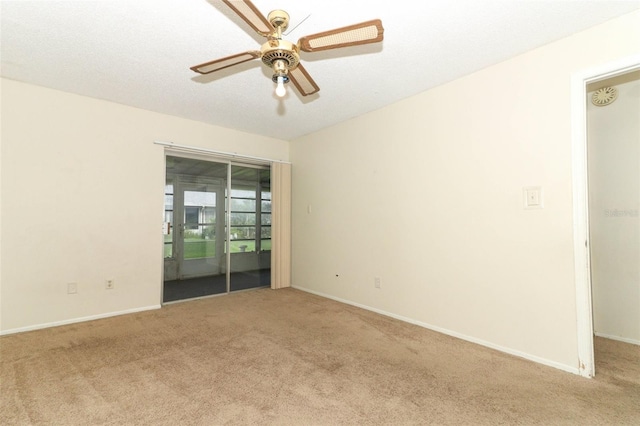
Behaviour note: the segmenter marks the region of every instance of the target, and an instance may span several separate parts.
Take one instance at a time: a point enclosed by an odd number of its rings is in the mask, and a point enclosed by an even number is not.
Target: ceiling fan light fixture
[[[284,85],[284,76],[277,76],[277,85],[275,90],[275,94],[279,97],[281,98],[285,96],[286,94],[286,89]]]

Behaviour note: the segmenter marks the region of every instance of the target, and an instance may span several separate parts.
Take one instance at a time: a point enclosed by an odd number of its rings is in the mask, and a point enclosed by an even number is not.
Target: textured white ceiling
[[[385,30],[383,43],[315,53],[302,53],[302,63],[322,90],[316,95],[301,98],[292,86],[283,100],[274,97],[270,71],[258,60],[205,76],[192,72],[188,67],[221,57],[256,49],[265,41],[219,0],[131,0],[19,1],[1,0],[1,72],[4,77],[280,139],[289,140],[379,108],[639,8],[640,1],[494,0],[347,0],[253,0],[254,4],[265,14],[274,9],[285,9],[291,16],[290,29],[304,21],[284,38],[295,42],[302,36],[376,18],[382,19]]]

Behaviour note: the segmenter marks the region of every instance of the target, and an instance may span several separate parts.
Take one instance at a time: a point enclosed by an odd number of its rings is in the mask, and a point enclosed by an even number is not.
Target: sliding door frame
[[[256,157],[247,157],[245,161],[238,161],[223,155],[218,155],[214,152],[199,152],[195,149],[172,148],[164,143],[157,143],[165,146],[164,159],[164,180],[163,185],[166,185],[167,177],[167,157],[176,157],[222,164],[226,165],[226,185],[220,185],[226,192],[224,195],[224,228],[226,229],[224,245],[226,292],[202,297],[212,297],[229,294],[231,289],[231,216],[232,167],[235,166],[263,169],[267,168],[271,171],[271,165],[273,161]],[[162,269],[160,291],[160,296],[161,304],[174,303],[179,301],[164,302],[164,237],[162,240]],[[256,204],[261,202],[261,187],[255,192],[260,195],[256,197]],[[256,256],[260,256],[260,252],[256,252]],[[262,236],[256,235],[256,240]],[[257,216],[256,220],[262,219]],[[174,184],[174,195],[175,193],[175,182]]]

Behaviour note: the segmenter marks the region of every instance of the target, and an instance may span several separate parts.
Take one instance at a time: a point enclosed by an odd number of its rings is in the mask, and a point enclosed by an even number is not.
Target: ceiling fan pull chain
[[[311,14],[310,14],[301,21],[294,27],[286,33],[283,34],[286,36],[287,36],[291,33],[297,28],[311,16]]]

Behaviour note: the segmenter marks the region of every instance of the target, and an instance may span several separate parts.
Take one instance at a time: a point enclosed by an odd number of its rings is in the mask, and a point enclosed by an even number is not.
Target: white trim
[[[594,332],[595,336],[618,341],[626,343],[640,346],[640,340],[637,340],[623,337],[605,334],[597,332]]]
[[[312,290],[296,286],[292,286],[292,288],[306,292],[353,306],[370,311],[434,331],[476,344],[534,362],[574,374],[579,374],[579,369],[575,367],[563,364],[533,355],[489,342],[436,326],[409,318],[357,303]]]
[[[576,294],[578,360],[579,374],[585,377],[593,377],[595,370],[593,347],[592,314],[592,307],[588,239],[588,218],[586,142],[586,77],[580,75],[572,77],[571,88],[572,98],[571,102],[572,144],[573,215],[574,251],[574,267]]]
[[[290,162],[282,160],[253,156],[245,155],[232,152],[228,152],[196,147],[178,144],[172,142],[160,141],[154,141],[155,144],[170,148],[176,151],[197,153],[204,154],[211,154],[230,159],[236,159],[258,161],[266,163],[282,163],[291,164]]]
[[[595,362],[593,344],[593,326],[590,269],[588,201],[587,168],[587,126],[586,109],[587,95],[586,88],[587,84],[606,79],[640,69],[640,55],[634,55],[613,62],[576,73],[571,77],[571,103],[572,149],[573,214],[574,242],[574,263],[576,294],[577,334],[577,346],[579,365],[579,374],[585,377],[593,377],[595,373]]]
[[[42,329],[66,325],[112,317],[146,311],[160,309],[161,305],[146,306],[148,307],[135,308],[121,311],[111,312],[103,314],[95,315],[48,323],[0,331],[0,335],[6,335]]]

